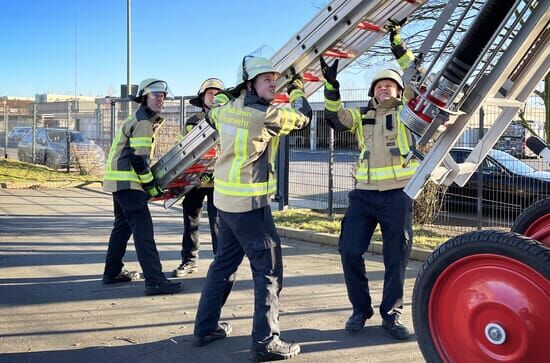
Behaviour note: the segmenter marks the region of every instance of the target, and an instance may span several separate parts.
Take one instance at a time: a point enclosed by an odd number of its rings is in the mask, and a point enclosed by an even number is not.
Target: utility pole
[[[127,0],[127,94],[130,95],[131,91],[131,0]]]

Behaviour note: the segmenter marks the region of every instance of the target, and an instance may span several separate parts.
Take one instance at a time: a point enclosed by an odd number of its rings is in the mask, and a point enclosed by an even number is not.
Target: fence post
[[[310,150],[312,151],[316,151],[317,149],[317,112],[314,112],[313,115],[311,122],[310,129]]]
[[[334,179],[333,181],[334,167],[334,153],[335,133],[332,127],[329,130],[329,142],[328,175],[328,216],[332,219],[334,211],[333,206],[333,187]]]
[[[111,102],[110,123],[110,146],[112,145],[115,135],[115,130],[116,110],[116,103],[113,99]]]
[[[278,203],[278,210],[284,210],[288,205],[288,201],[289,171],[289,147],[288,136],[280,137],[280,142],[278,154],[277,171],[277,194],[276,199]]]
[[[7,103],[7,96],[4,96],[3,99],[4,128],[5,132],[4,139],[5,137],[4,156],[6,160],[8,157],[7,151],[8,141],[8,122]]]
[[[71,114],[71,101],[67,101],[67,117],[66,134],[67,132],[66,139],[66,146],[67,170],[66,168],[67,173],[70,173],[71,159],[71,152],[70,148],[71,142],[70,126]]]
[[[481,231],[483,227],[482,225],[483,209],[482,211],[483,205],[483,167],[484,167],[482,162],[478,168],[477,183],[477,230]],[[483,107],[480,107],[479,116],[479,140],[483,139],[484,133],[484,117],[485,113]]]
[[[32,144],[32,163],[35,164],[36,160],[36,139],[37,119],[37,109],[38,111],[37,102],[33,103],[33,126],[32,133],[33,131]]]
[[[185,101],[183,96],[179,97],[180,104],[179,111],[179,119],[180,133],[184,134],[185,121],[184,116],[185,118],[185,105],[184,103]]]

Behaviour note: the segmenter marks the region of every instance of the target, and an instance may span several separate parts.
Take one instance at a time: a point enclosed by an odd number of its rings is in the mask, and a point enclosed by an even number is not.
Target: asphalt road
[[[242,362],[248,360],[253,306],[253,293],[250,269],[246,262],[241,265],[238,280],[222,313],[222,319],[233,325],[233,336],[200,349],[191,345],[195,313],[206,271],[212,257],[206,220],[202,221],[201,229],[202,249],[198,272],[183,278],[185,289],[181,294],[147,298],[143,293],[143,281],[115,286],[103,286],[101,281],[106,245],[112,224],[112,204],[110,196],[95,190],[26,190],[0,189],[0,362]],[[396,342],[380,327],[379,315],[368,321],[365,329],[356,336],[349,336],[342,328],[351,311],[345,289],[339,257],[335,248],[300,241],[284,239],[285,286],[281,296],[281,337],[302,343],[302,353],[292,362],[424,362],[414,336],[407,342]],[[154,204],[152,210],[157,241],[164,270],[167,274],[179,264],[181,233],[181,209],[168,211]],[[367,255],[368,274],[376,309],[381,299],[383,275],[383,263],[380,255]],[[411,260],[407,273],[403,322],[412,328],[411,313],[412,289],[420,264]],[[125,260],[129,269],[140,269],[131,242]]]

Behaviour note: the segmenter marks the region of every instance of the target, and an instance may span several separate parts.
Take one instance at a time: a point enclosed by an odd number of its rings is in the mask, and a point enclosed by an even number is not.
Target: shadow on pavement
[[[66,363],[71,362],[130,362],[134,363],[143,362],[244,362],[249,360],[250,336],[239,336],[231,337],[204,347],[193,347],[191,335],[182,335],[159,341],[140,344],[132,340],[128,340],[123,337],[116,337],[121,344],[128,343],[132,345],[112,346],[98,346],[74,349],[4,354],[0,356],[0,362],[18,362],[22,363],[47,362]],[[404,344],[389,337],[381,327],[373,326],[368,326],[356,335],[350,336],[342,329],[327,330],[309,329],[300,329],[283,331],[282,335],[285,340],[296,341],[301,344],[301,355],[297,358],[307,358],[308,353],[329,352],[380,345]],[[417,339],[413,336],[406,342],[413,342]]]
[[[18,306],[55,303],[61,302],[65,303],[79,301],[108,300],[119,298],[129,298],[142,297],[144,293],[144,280],[127,283],[108,285],[103,285],[101,280],[102,274],[96,275],[81,275],[45,278],[0,278],[0,293],[1,298],[0,306]],[[290,288],[300,286],[324,286],[328,284],[344,284],[343,274],[335,273],[336,274],[288,276],[284,278],[284,288]],[[193,277],[189,275],[181,280],[184,285],[184,291],[178,295],[201,293],[205,277]],[[245,278],[238,279],[234,286],[233,291],[250,290],[251,300],[253,296],[253,282],[250,275]],[[383,280],[383,271],[376,271],[369,274],[369,281]],[[165,274],[170,277],[170,273],[165,269]]]

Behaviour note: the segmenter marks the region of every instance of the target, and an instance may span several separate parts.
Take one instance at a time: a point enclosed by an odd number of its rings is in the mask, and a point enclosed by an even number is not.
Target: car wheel
[[[515,221],[512,227],[511,231],[521,234],[538,241],[549,247],[550,247],[550,199],[544,199],[535,203],[521,213]]]
[[[18,156],[18,160],[22,162],[26,162],[26,159],[24,153],[20,150],[19,149],[17,154]]]
[[[55,170],[57,169],[55,159],[55,157],[52,157],[48,155],[46,155],[45,158],[45,162],[44,164],[48,167]]]
[[[547,354],[549,318],[547,310],[550,305],[550,249],[536,241],[514,233],[497,231],[470,232],[450,239],[431,254],[421,268],[414,287],[412,305],[413,320],[419,346],[427,362],[466,362],[473,363],[493,361],[508,362],[531,362],[538,361]]]

